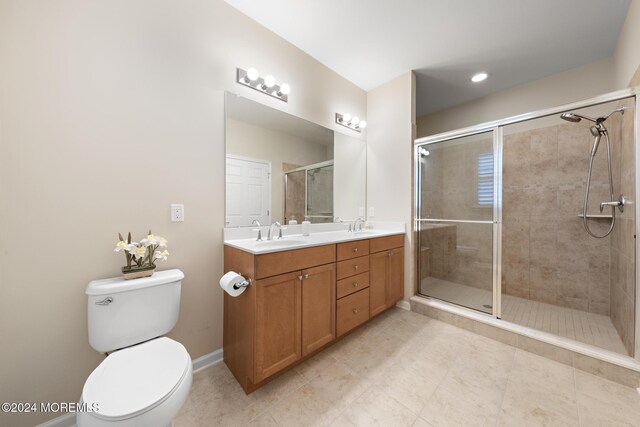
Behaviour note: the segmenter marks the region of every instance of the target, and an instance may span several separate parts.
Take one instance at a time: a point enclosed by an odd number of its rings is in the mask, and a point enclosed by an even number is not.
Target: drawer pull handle
[[[358,248],[357,247],[353,249],[353,252],[356,253],[358,252]]]
[[[304,274],[306,275],[302,275],[298,276],[298,279],[301,280],[301,281],[309,278],[309,274]]]
[[[358,314],[359,312],[360,311],[356,308],[355,308],[351,311],[355,314]]]
[[[359,282],[355,282],[352,284],[354,285],[352,286],[357,288],[359,286],[358,283]]]
[[[356,264],[354,267],[355,270],[358,270],[359,268],[358,264],[357,266]]]

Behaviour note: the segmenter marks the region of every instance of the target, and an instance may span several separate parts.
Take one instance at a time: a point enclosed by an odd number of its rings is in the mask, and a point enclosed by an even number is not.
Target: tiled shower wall
[[[505,128],[503,159],[503,256],[502,287],[504,293],[538,301],[605,315],[610,313],[610,238],[596,239],[589,236],[583,228],[581,214],[590,149],[593,141],[587,122],[555,125],[518,133],[509,133],[509,127]],[[598,213],[597,202],[609,199],[607,170],[603,144],[593,166],[589,213]],[[593,230],[598,233],[605,231],[608,219],[590,220]]]
[[[617,214],[616,226],[612,233],[610,243],[610,252],[611,262],[610,279],[611,319],[629,353],[633,355],[634,337],[635,261],[634,213],[632,204],[627,209],[622,213]],[[634,189],[634,153],[633,104],[630,100],[621,103],[626,109],[624,116],[616,115],[615,120],[618,124],[618,134],[612,134],[612,146],[613,152],[612,159],[614,175],[614,189],[629,199],[633,199]]]
[[[617,222],[612,235],[602,239],[592,238],[584,229],[581,217],[590,150],[594,140],[587,122],[554,125],[524,132],[510,133],[505,129],[503,164],[503,263],[502,288],[505,293],[530,299],[604,315],[610,315],[628,350],[632,349],[633,327],[634,250],[633,241],[633,210],[631,206],[624,214],[617,213]],[[614,115],[606,122],[611,138],[615,198],[621,193],[631,198],[633,194],[634,163],[633,158],[633,112],[629,110],[625,116]],[[609,200],[606,148],[603,139],[594,162],[588,214],[599,214],[599,202]],[[590,219],[589,224],[595,234],[605,234],[611,219]]]

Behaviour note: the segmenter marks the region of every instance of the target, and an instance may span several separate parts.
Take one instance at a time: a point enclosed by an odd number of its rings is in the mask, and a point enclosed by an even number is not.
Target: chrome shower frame
[[[491,315],[483,314],[500,319],[501,315],[502,217],[502,172],[503,128],[508,125],[514,124],[575,110],[630,98],[634,98],[634,201],[640,200],[640,189],[638,183],[638,171],[637,167],[640,163],[640,150],[636,149],[639,141],[638,117],[640,112],[640,87],[635,87],[605,94],[580,101],[505,118],[455,130],[415,139],[413,156],[414,162],[414,206],[413,235],[417,237],[414,247],[415,273],[416,280],[415,289],[419,289],[420,273],[420,226],[424,223],[442,222],[442,219],[421,218],[421,204],[422,182],[419,150],[431,144],[493,131],[494,169],[494,188],[493,221],[458,221],[462,222],[493,224],[493,306]],[[635,343],[634,359],[640,360],[640,292],[638,288],[640,281],[640,243],[635,239],[635,307],[634,311]],[[634,208],[635,226],[634,235],[636,235],[640,221],[640,209]],[[462,307],[477,314],[478,311]],[[419,295],[428,299],[435,299],[427,296]]]

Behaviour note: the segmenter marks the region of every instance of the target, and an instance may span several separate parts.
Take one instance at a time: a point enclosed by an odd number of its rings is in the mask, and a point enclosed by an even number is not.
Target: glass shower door
[[[416,158],[419,188],[417,194],[417,211],[419,290],[420,294],[498,316],[499,304],[495,299],[494,284],[498,278],[496,258],[497,249],[499,191],[498,180],[498,139],[494,137],[498,130],[451,139],[446,139],[422,144],[417,147]]]

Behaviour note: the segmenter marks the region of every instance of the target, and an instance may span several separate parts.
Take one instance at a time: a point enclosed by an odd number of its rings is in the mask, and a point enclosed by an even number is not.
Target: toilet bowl
[[[80,401],[84,412],[77,412],[76,420],[79,427],[156,427],[169,426],[188,396],[191,387],[193,374],[191,357],[183,345],[163,335],[173,329],[178,319],[182,279],[185,275],[179,270],[167,270],[154,273],[151,277],[129,280],[118,278],[93,281],[87,285],[89,342],[94,349],[109,354],[90,375],[84,385]]]
[[[183,345],[166,337],[162,337],[111,353],[91,374],[84,385],[81,400],[88,408],[96,408],[95,412],[78,412],[77,421],[79,427],[130,426],[158,426],[171,425],[171,421],[186,400],[191,386],[192,376],[192,361]]]

